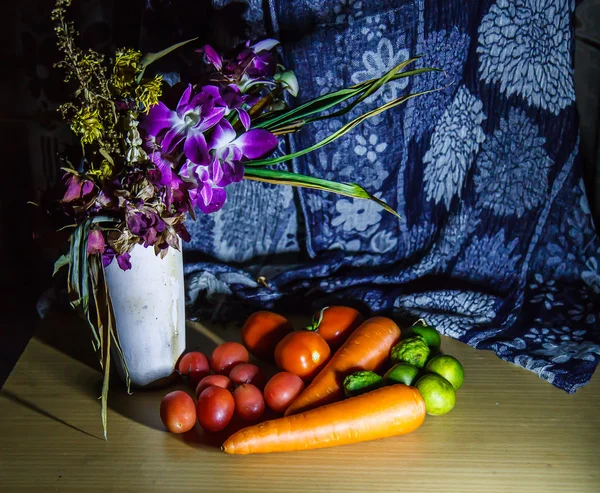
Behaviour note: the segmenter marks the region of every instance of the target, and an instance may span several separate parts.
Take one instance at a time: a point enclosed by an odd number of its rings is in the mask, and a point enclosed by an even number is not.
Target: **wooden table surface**
[[[462,361],[467,376],[454,410],[444,417],[428,417],[421,428],[409,435],[355,445],[295,453],[248,456],[227,456],[218,449],[220,437],[206,437],[195,429],[182,437],[164,432],[158,413],[159,403],[166,390],[136,391],[129,397],[115,377],[110,390],[107,443],[101,439],[99,392],[101,377],[94,360],[85,325],[63,316],[43,322],[0,393],[0,492],[9,493],[25,491],[62,492],[199,492],[445,492],[556,492],[583,493],[600,491],[600,379],[596,377],[573,396],[558,390],[532,373],[500,360],[492,354],[443,337],[442,349]],[[237,340],[237,330],[188,325],[188,347],[211,351],[219,337]]]

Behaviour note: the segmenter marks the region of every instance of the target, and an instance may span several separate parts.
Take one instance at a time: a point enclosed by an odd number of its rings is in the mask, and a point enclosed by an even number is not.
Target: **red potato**
[[[198,397],[202,391],[206,388],[210,386],[215,386],[220,387],[225,389],[229,389],[231,385],[231,381],[227,376],[221,375],[208,375],[201,380],[198,384],[195,393],[197,397]]]
[[[192,429],[196,421],[196,407],[192,397],[183,391],[174,391],[167,394],[163,399],[160,406],[160,414],[162,422],[169,431],[177,434],[184,433]]]
[[[256,421],[261,417],[265,409],[265,402],[261,391],[255,386],[251,384],[243,384],[234,389],[233,396],[235,403],[235,409],[240,418],[246,421]]]
[[[231,369],[229,376],[230,379],[233,384],[238,385],[249,383],[261,389],[265,387],[266,378],[262,370],[256,365],[248,363],[240,363]]]
[[[304,389],[305,385],[302,379],[298,376],[289,372],[281,372],[274,375],[267,383],[264,389],[264,398],[269,408],[276,412],[284,412],[287,408],[300,394]]]
[[[210,365],[214,372],[223,375],[229,375],[229,373],[233,367],[240,363],[248,363],[249,359],[249,354],[246,348],[242,344],[235,342],[226,342],[216,347],[211,356]]]
[[[203,390],[199,396],[196,410],[198,422],[205,431],[215,432],[223,430],[230,422],[235,410],[235,404],[233,396],[229,390],[215,386],[210,386]]]
[[[202,352],[189,352],[184,354],[180,360],[178,366],[179,373],[183,376],[187,376],[191,384],[192,384],[195,388],[199,381],[210,373],[210,367],[208,358]]]

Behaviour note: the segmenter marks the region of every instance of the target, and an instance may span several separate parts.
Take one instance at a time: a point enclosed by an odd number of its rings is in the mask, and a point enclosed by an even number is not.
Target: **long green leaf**
[[[375,202],[389,212],[400,218],[396,211],[383,201],[372,195],[359,185],[352,183],[340,183],[332,181],[290,172],[277,170],[257,169],[246,169],[244,176],[247,179],[281,185],[287,185],[315,189],[338,194],[358,199],[367,199]]]
[[[165,56],[175,50],[189,43],[198,39],[197,37],[190,39],[177,43],[171,46],[156,53],[148,53],[143,56],[141,63],[142,67],[141,71],[136,80],[139,85],[146,68],[152,63]]]
[[[54,265],[54,268],[52,276],[54,277],[59,270],[64,266],[69,264],[71,260],[70,254],[66,254],[68,255],[63,255],[57,259]]]
[[[345,125],[340,129],[314,145],[301,150],[294,153],[274,158],[250,161],[244,163],[247,170],[250,167],[259,167],[272,166],[280,163],[285,162],[313,151],[318,149],[340,138],[365,120],[403,103],[413,98],[436,91],[441,89],[433,89],[401,97],[394,100],[359,116]]]
[[[288,125],[293,122],[305,119],[310,116],[327,110],[367,91],[382,78],[368,80],[353,86],[335,91],[313,99],[293,109],[274,114],[268,114],[258,118],[253,123],[252,128],[263,128],[270,130]],[[436,68],[420,68],[409,71],[393,74],[390,80],[395,80],[434,71],[443,71]],[[407,62],[412,62],[418,58],[413,58]],[[352,110],[354,105],[345,112]]]

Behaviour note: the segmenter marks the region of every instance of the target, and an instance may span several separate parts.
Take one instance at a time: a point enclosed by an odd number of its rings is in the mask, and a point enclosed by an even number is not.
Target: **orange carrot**
[[[360,370],[376,371],[388,357],[391,349],[400,338],[401,332],[397,325],[389,318],[381,317],[375,317],[366,321],[355,330],[311,383],[290,405],[285,413],[286,416],[309,410],[339,400],[343,397],[343,380],[347,375]]]
[[[233,434],[222,446],[222,450],[229,454],[247,454],[307,450],[356,443],[410,433],[419,427],[424,421],[426,413],[425,402],[417,389],[403,384],[390,385],[365,394],[334,403],[300,414],[284,417],[248,427]]]

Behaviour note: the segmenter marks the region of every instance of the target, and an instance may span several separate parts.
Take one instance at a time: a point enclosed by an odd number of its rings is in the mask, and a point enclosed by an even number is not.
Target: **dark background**
[[[46,222],[42,212],[26,202],[40,200],[40,191],[56,183],[60,176],[57,154],[72,137],[56,117],[55,107],[69,95],[59,72],[51,69],[58,56],[50,16],[55,0],[11,0],[3,2],[0,33],[0,133],[2,158],[0,165],[0,387],[28,341],[38,320],[36,300],[52,283],[52,263],[64,245]],[[144,51],[156,51],[188,37],[200,36],[199,43],[209,43],[218,48],[228,47],[244,38],[245,26],[242,15],[246,7],[242,0],[233,0],[224,8],[214,10],[210,0],[75,0],[71,13],[81,34],[81,41],[84,46],[108,53],[121,46],[138,46]],[[600,0],[585,0],[578,5],[576,25],[575,76],[578,109],[581,117],[581,150],[585,165],[585,178],[597,223],[600,216],[600,104]],[[193,69],[189,59],[190,53],[184,51],[171,58],[169,70]]]

